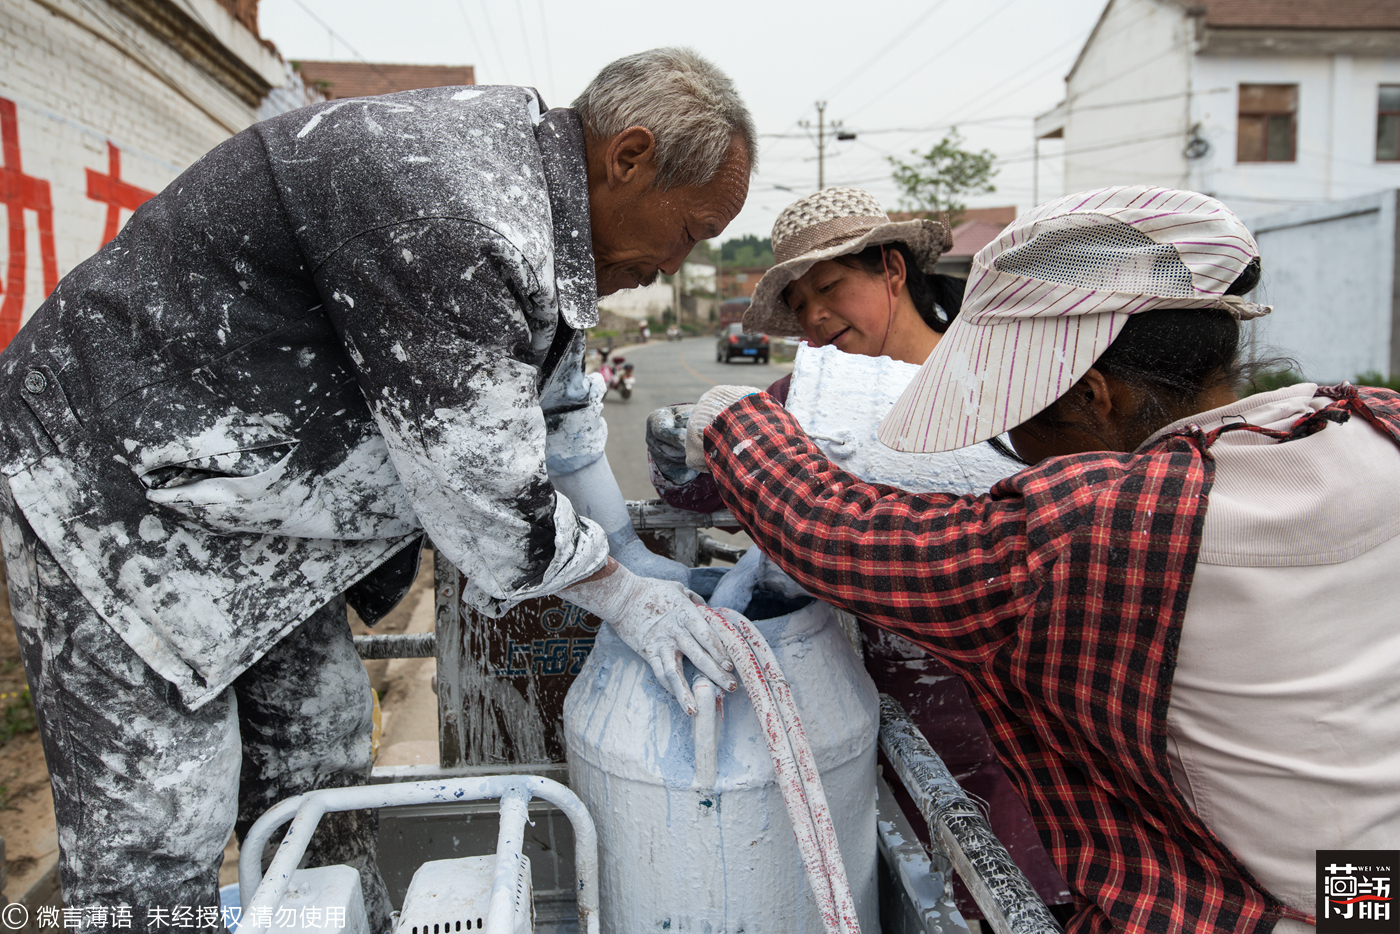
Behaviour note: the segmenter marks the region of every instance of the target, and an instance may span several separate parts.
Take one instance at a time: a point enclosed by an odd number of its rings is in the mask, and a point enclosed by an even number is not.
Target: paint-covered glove
[[[703,440],[704,432],[721,412],[744,397],[762,391],[756,387],[720,385],[708,390],[695,405],[687,420],[685,449],[687,466],[698,471],[709,471],[704,458]]]
[[[646,444],[652,462],[665,478],[678,486],[683,486],[694,480],[699,472],[686,465],[686,427],[695,404],[678,404],[657,409],[648,416],[646,426]]]
[[[576,583],[559,594],[609,623],[620,639],[648,662],[659,681],[674,695],[689,716],[697,712],[693,695],[680,667],[684,655],[710,680],[732,692],[738,684],[728,673],[733,667],[713,627],[710,611],[703,608],[703,599],[677,583],[640,577],[610,559],[611,572],[597,579]]]

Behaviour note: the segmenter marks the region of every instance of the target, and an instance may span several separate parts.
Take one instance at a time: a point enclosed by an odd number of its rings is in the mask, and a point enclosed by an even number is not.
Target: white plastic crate
[[[251,912],[246,918],[240,917],[237,927],[244,934],[300,932],[310,934],[370,934],[358,870],[345,865],[333,865],[295,871],[277,908]]]
[[[426,862],[413,875],[393,934],[458,934],[483,930],[488,911],[497,856],[495,854]],[[532,934],[534,919],[530,863],[522,854],[516,886],[512,934]]]

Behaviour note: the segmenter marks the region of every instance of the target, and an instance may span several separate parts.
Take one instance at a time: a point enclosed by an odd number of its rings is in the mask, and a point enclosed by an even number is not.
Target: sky
[[[1064,193],[1057,141],[1042,142],[1038,188],[1033,185],[1032,118],[1063,98],[1063,79],[1107,0],[806,0],[802,2],[715,0],[707,4],[635,3],[591,0],[260,0],[259,29],[289,59],[339,59],[377,62],[474,65],[479,84],[518,84],[536,87],[550,106],[566,106],[605,63],[627,54],[663,45],[688,45],[730,74],[754,116],[761,139],[759,162],[747,203],[721,239],[748,234],[766,237],[779,210],[817,188],[816,101],[826,101],[826,118],[857,134],[855,141],[828,141],[825,185],[851,185],[871,190],[889,210],[899,210],[899,194],[890,177],[889,155],[911,160],[911,150],[926,151],[955,124],[971,150],[988,149],[998,156],[997,192],[967,199],[972,206],[1014,205],[1021,210]]]

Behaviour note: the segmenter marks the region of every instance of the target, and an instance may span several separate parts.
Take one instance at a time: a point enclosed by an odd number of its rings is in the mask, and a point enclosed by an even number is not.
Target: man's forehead
[[[698,224],[713,231],[711,235],[718,235],[741,210],[746,199],[749,185],[749,163],[747,158],[741,154],[725,163],[710,184],[701,189],[692,212]]]

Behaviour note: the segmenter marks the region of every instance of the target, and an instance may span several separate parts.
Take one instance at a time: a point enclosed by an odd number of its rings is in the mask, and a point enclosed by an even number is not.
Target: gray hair
[[[655,138],[657,174],[656,183],[661,189],[706,185],[714,179],[724,165],[736,136],[741,140],[752,172],[757,162],[756,133],[752,118],[729,78],[714,65],[688,48],[665,47],[628,56],[607,64],[573,103],[586,129],[597,139],[610,139],[633,125],[649,129]]]

